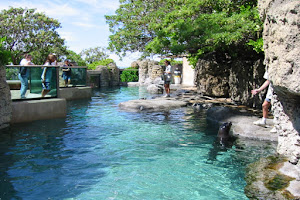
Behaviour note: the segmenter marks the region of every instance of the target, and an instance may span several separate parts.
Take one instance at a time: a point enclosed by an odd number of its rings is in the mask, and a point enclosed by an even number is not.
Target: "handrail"
[[[27,66],[23,65],[6,65],[6,67],[33,67],[31,68],[38,67],[54,67],[61,68],[65,67],[72,68],[87,68],[87,66],[69,66],[53,65],[48,66],[42,65],[25,65]]]
[[[19,75],[19,68],[24,67],[28,68],[29,72],[29,77],[27,77],[28,81],[28,86],[26,89],[27,93],[25,92],[26,99],[39,99],[41,98],[40,94],[42,90],[42,82],[40,77],[42,73],[42,71],[45,67],[50,68],[53,70],[51,85],[51,90],[47,96],[51,98],[58,97],[60,92],[59,88],[62,88],[64,84],[62,73],[62,68],[71,68],[72,72],[71,81],[71,85],[68,87],[85,87],[87,79],[87,66],[63,66],[59,65],[51,66],[53,65],[48,66],[44,65],[5,65],[6,69],[7,69],[13,73],[7,75],[12,78],[7,79],[7,83],[9,84],[11,91],[12,100],[21,100],[20,94],[22,85]]]

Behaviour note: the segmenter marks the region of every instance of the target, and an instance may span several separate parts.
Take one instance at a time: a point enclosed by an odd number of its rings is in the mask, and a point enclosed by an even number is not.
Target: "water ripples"
[[[0,182],[3,186],[0,192],[2,199],[125,199],[223,199],[247,199],[243,192],[245,183],[243,179],[245,166],[259,157],[273,152],[273,147],[252,145],[251,148],[233,147],[229,149],[219,149],[215,144],[217,127],[206,121],[206,113],[187,108],[155,113],[129,113],[119,110],[118,103],[132,99],[137,99],[142,91],[136,88],[118,88],[113,89],[94,91],[93,99],[68,102],[68,113],[66,119],[49,120],[34,122],[30,124],[22,124],[12,127],[0,136],[0,158],[2,162],[0,173],[1,177]],[[146,93],[141,94],[144,98]]]

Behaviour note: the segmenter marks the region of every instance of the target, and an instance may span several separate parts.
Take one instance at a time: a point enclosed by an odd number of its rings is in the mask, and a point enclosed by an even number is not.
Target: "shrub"
[[[138,74],[138,70],[137,70],[134,68],[130,67],[125,69],[124,70],[120,76],[121,80],[121,82],[138,82],[139,79]]]
[[[115,63],[113,59],[106,59],[98,61],[97,61],[90,64],[88,64],[88,69],[91,70],[95,70],[97,66],[107,66],[111,63]]]
[[[164,64],[165,60],[171,61],[170,62],[171,66],[173,66],[177,64],[182,64],[183,62],[184,61],[179,61],[171,59],[172,60],[167,59],[163,59],[159,61],[159,65],[164,66],[165,66],[165,62]]]

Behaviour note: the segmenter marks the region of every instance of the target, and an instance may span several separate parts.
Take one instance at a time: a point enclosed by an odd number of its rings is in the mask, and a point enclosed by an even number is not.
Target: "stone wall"
[[[194,81],[198,89],[198,93],[209,96],[230,98],[235,102],[252,107],[260,108],[264,98],[265,91],[256,96],[252,97],[251,92],[252,88],[257,88],[264,82],[263,75],[265,71],[265,67],[263,64],[263,56],[258,54],[255,52],[247,52],[241,53],[241,55],[234,58],[225,53],[218,53],[214,52],[208,54],[203,58],[198,61],[195,70],[195,79]]]
[[[162,66],[161,67],[157,61],[149,60],[148,58],[147,60],[137,61],[136,60],[133,64],[132,62],[132,67],[134,64],[134,66],[139,68],[139,84],[142,85],[148,85],[152,84],[155,79],[159,77],[160,78],[163,73],[164,70]]]
[[[12,115],[11,98],[10,90],[8,85],[6,81],[6,77],[5,68],[4,66],[0,66],[0,129],[4,128],[8,126],[11,120]]]
[[[94,70],[88,70],[88,84],[94,87],[98,87],[119,86],[120,84],[120,71],[118,67],[113,63],[111,63],[107,66],[99,66]]]
[[[300,1],[296,0],[259,0],[259,6],[261,17],[264,21],[264,34],[263,32],[265,55],[265,63],[268,67],[269,76],[273,86],[275,94],[272,103],[274,114],[274,118],[275,126],[280,135],[278,140],[279,142],[277,151],[281,154],[288,156],[291,162],[300,166],[299,158],[300,160],[300,54]]]

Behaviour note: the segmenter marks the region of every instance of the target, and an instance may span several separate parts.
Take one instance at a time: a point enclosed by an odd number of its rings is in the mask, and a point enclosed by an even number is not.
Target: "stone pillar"
[[[138,62],[139,64],[139,81],[140,85],[143,85],[145,82],[146,78],[148,78],[148,62],[145,60]]]
[[[6,75],[5,68],[4,66],[0,66],[0,129],[4,128],[8,126],[11,120],[12,115],[11,98],[10,90],[8,85],[6,81]]]
[[[289,157],[291,163],[300,165],[300,81],[300,28],[300,1],[294,0],[259,0],[259,6],[261,17],[264,21],[264,31],[263,35],[265,55],[265,63],[268,68],[269,77],[274,89],[275,93],[272,103],[274,114],[274,118],[275,126],[279,135],[277,151]]]
[[[112,86],[116,86],[120,85],[120,71],[118,67],[115,65],[117,64],[111,63],[107,66],[111,69],[111,84]]]

